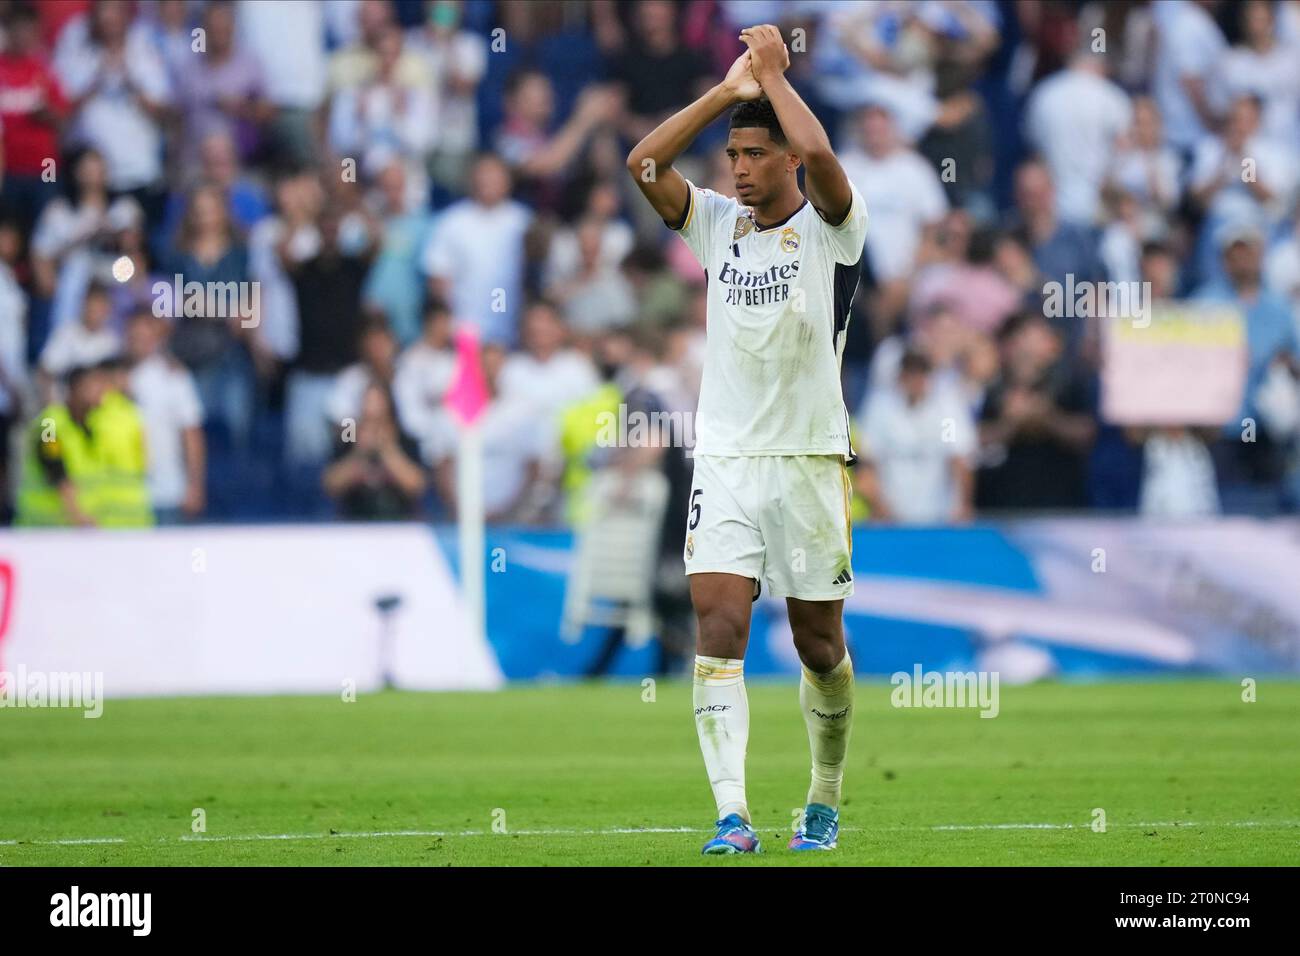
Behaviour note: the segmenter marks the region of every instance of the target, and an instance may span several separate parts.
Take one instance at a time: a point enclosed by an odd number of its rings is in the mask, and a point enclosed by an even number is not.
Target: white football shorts
[[[683,559],[687,574],[721,572],[749,577],[766,586],[770,595],[808,600],[837,600],[853,594],[851,560],[850,478],[841,455],[731,457],[695,456]]]

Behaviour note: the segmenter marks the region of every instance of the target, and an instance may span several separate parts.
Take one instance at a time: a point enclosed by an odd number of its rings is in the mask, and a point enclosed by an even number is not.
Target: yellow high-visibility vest
[[[31,527],[67,526],[70,522],[57,488],[48,481],[41,461],[61,460],[68,479],[73,483],[79,507],[103,527],[146,527],[154,524],[145,475],[146,458],[138,411],[123,395],[92,410],[84,426],[75,420],[65,404],[48,405],[31,424],[24,446],[23,474],[18,495],[16,525]]]
[[[102,527],[142,527],[154,525],[154,518],[149,498],[147,478],[148,460],[143,420],[135,403],[120,391],[114,389],[107,392],[100,404],[88,416],[92,431],[99,438],[98,479],[91,514]]]
[[[593,472],[590,457],[600,438],[602,427],[607,428],[612,424],[616,428],[623,395],[621,389],[611,382],[605,384],[589,395],[565,407],[560,414],[560,441],[565,463],[561,482],[566,501],[566,516],[571,525],[578,526],[585,522],[591,504],[583,494]]]

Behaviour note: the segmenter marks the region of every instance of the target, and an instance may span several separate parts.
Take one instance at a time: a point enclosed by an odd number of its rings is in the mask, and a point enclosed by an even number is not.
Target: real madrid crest
[[[688,560],[693,557],[694,547],[693,534],[688,533],[685,546],[685,555]]]
[[[787,227],[782,230],[780,240],[783,251],[787,253],[793,253],[798,250],[800,242],[800,235],[791,227]]]
[[[736,220],[733,232],[733,243],[754,229],[754,222],[749,216],[739,216]]]

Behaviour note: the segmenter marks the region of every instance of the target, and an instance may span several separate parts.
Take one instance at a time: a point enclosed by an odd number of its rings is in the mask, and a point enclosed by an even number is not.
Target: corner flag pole
[[[485,549],[485,519],[483,499],[483,446],[480,420],[489,402],[487,386],[479,360],[479,344],[473,326],[463,324],[456,332],[457,364],[452,383],[446,395],[446,406],[459,424],[459,441],[456,458],[456,470],[459,559],[462,595],[472,635],[479,640],[486,640],[486,607],[484,569]]]
[[[478,422],[471,422],[462,427],[457,458],[457,483],[459,558],[463,598],[472,636],[482,641],[486,638],[486,606],[484,569],[485,547],[485,518],[483,502],[483,453],[482,432]]]

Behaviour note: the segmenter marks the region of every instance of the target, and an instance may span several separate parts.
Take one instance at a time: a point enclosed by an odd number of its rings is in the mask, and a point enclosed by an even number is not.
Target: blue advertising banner
[[[1036,519],[962,528],[867,527],[855,530],[853,557],[855,593],[845,604],[845,625],[858,673],[884,675],[915,670],[997,670],[1008,683],[1052,676],[1083,679],[1159,673],[1300,674],[1300,522],[1229,519],[1166,525],[1126,519]],[[516,681],[584,675],[606,646],[608,630],[592,627],[566,642],[560,628],[567,578],[575,558],[570,532],[494,529],[487,537],[488,635],[504,675]],[[746,670],[750,677],[798,673],[782,601],[763,597],[756,603]],[[618,649],[607,672],[628,677],[654,675],[660,666],[659,647],[656,641]],[[446,553],[454,560],[451,531],[438,532]]]

